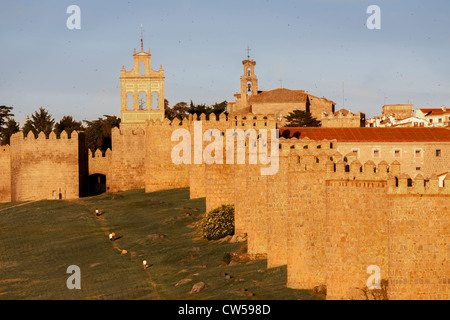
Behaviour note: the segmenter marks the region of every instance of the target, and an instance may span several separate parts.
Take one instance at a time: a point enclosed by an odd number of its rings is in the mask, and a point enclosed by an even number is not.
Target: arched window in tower
[[[140,92],[139,97],[139,110],[145,110],[147,109],[146,104],[146,93],[144,92]]]
[[[128,93],[127,96],[127,110],[133,110],[133,95],[132,93]]]
[[[252,94],[252,84],[253,83],[249,82],[247,84],[247,94],[250,95]]]
[[[152,95],[152,108],[153,110],[157,110],[159,109],[158,107],[159,99],[157,91],[156,93],[155,91]]]
[[[247,76],[250,77],[251,77],[251,70],[249,67],[247,70]]]
[[[139,67],[140,71],[140,74],[141,76],[145,75],[145,62],[140,62],[140,69]]]

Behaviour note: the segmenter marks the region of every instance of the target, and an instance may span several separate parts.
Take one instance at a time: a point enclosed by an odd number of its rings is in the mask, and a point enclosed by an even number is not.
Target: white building
[[[418,118],[423,119],[433,125],[433,126],[440,127],[448,126],[450,123],[450,110],[448,109],[444,106],[440,107],[442,108],[421,108],[416,110],[416,115],[414,115]]]

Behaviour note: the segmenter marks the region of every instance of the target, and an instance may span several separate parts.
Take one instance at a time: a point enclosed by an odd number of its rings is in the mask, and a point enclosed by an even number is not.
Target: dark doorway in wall
[[[89,196],[94,196],[99,195],[106,192],[106,176],[102,174],[94,174],[89,176]]]

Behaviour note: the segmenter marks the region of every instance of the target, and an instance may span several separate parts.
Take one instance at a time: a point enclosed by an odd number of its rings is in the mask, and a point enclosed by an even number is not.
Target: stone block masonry
[[[10,156],[10,145],[0,146],[0,203],[5,202],[11,202],[11,179]]]
[[[241,233],[248,233],[249,253],[267,254],[269,268],[287,263],[288,277],[286,286],[298,289],[312,289],[316,286],[327,285],[327,299],[357,299],[372,295],[367,286],[369,266],[380,267],[380,279],[388,285],[386,294],[389,299],[449,299],[449,278],[448,251],[449,244],[450,180],[444,181],[444,187],[439,187],[436,175],[426,179],[418,175],[414,180],[402,173],[400,163],[395,161],[390,165],[382,161],[377,165],[371,161],[362,164],[350,154],[344,157],[332,149],[322,149],[328,142],[315,142],[306,148],[306,140],[281,140],[280,169],[277,176],[270,177],[248,192],[253,195],[252,201],[241,193],[245,186],[251,186],[256,178],[247,168],[235,166],[235,184],[236,228]],[[257,191],[262,188],[266,189],[265,197]],[[263,208],[260,202],[265,202],[265,211],[257,208]],[[316,149],[321,144],[321,150]]]
[[[124,125],[120,128],[113,128],[111,133],[112,145],[112,151],[110,169],[110,179],[107,179],[107,184],[111,192],[115,192],[136,189],[143,189],[145,186],[145,163],[146,153],[145,146],[146,132],[142,129]]]
[[[48,139],[42,131],[36,139],[31,132],[25,138],[22,132],[18,132],[11,137],[11,201],[37,200],[46,199],[77,199],[80,195],[80,176],[86,174],[79,171],[84,169],[88,166],[80,165],[80,145],[79,140],[84,140],[84,134],[74,131],[69,139],[67,132],[63,131],[58,139],[55,133],[50,133]]]

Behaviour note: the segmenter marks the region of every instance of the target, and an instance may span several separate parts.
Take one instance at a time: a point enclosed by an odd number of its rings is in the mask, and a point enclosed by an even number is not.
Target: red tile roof
[[[331,140],[335,139],[342,142],[450,142],[450,130],[446,128],[436,128],[406,127],[402,128],[382,127],[373,128],[369,127],[343,128],[314,128],[310,127],[300,128],[293,128],[285,127],[280,129],[280,137],[289,138],[295,137],[301,139],[306,137],[316,141],[325,140]]]
[[[268,91],[264,91],[255,95],[251,96],[250,103],[265,103],[269,102],[286,103],[306,103],[308,95],[304,90],[291,90],[283,88]]]
[[[422,109],[418,109],[425,114],[427,114],[431,113],[431,115],[437,115],[450,114],[450,109],[446,109],[446,111],[445,111],[441,108],[420,108]]]
[[[334,104],[336,103],[331,100],[329,100],[323,97],[321,98],[317,97],[305,92],[304,90],[292,90],[284,88],[279,88],[273,90],[260,92],[256,95],[252,95],[249,101],[251,103],[306,103],[308,99],[317,99],[325,101]]]

